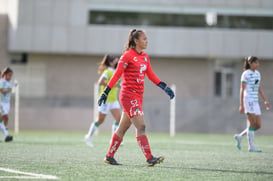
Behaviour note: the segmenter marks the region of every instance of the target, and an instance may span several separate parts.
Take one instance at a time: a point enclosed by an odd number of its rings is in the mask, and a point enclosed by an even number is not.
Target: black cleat
[[[5,139],[5,142],[8,142],[13,141],[13,137],[8,135]]]
[[[159,156],[161,157],[155,157],[151,156],[153,157],[147,160],[147,166],[149,166],[150,167],[156,165],[154,164],[158,164],[162,162],[163,162],[164,158],[164,157]]]
[[[123,165],[119,163],[112,157],[108,157],[107,155],[104,159],[104,161],[106,164],[115,165]]]

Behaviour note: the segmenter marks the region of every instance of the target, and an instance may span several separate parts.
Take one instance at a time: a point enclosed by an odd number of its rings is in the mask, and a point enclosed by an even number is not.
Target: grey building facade
[[[273,67],[273,20],[273,2],[269,0],[197,0],[193,1],[185,0],[130,0],[46,0],[42,1],[30,0],[7,0],[1,1],[2,11],[0,15],[1,31],[1,68],[5,66],[11,66],[15,73],[15,78],[20,82],[20,129],[31,130],[87,130],[93,118],[93,86],[99,76],[97,72],[97,64],[106,52],[117,56],[121,55],[130,29],[134,28],[146,30],[148,37],[149,45],[146,51],[150,57],[153,68],[158,77],[168,83],[176,85],[176,132],[231,133],[239,131],[245,127],[245,116],[239,114],[239,99],[240,77],[242,72],[243,60],[245,56],[254,55],[259,57],[261,62],[262,86],[267,97],[272,103],[273,91],[272,71]],[[169,101],[166,95],[147,79],[145,90],[143,107],[148,130],[165,132],[169,130]],[[261,133],[272,133],[272,111],[266,111],[261,103],[263,116]],[[110,130],[111,116],[101,128],[103,130]]]

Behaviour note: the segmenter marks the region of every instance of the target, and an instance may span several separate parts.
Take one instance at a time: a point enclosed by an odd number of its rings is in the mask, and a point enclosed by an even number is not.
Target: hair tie
[[[248,56],[247,58],[248,62],[252,59],[252,56]]]
[[[131,36],[133,36],[133,35],[137,30],[136,29],[132,29],[131,32]]]

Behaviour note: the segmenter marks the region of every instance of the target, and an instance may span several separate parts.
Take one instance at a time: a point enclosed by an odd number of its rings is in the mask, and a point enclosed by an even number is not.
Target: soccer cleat
[[[123,165],[119,163],[112,157],[108,157],[107,155],[104,159],[104,161],[106,164],[115,165]]]
[[[249,148],[249,152],[262,152],[262,150],[258,148],[257,148],[254,146],[253,146]]]
[[[6,135],[5,142],[9,142],[13,141],[13,137],[8,135],[7,137]]]
[[[85,135],[85,141],[87,146],[89,147],[93,147],[93,145],[91,139],[88,135]]]
[[[147,166],[149,166],[150,167],[155,165],[156,164],[160,164],[162,161],[163,163],[164,157],[159,156],[161,157],[155,157],[151,156],[153,157],[147,160]]]
[[[236,141],[236,145],[239,150],[241,150],[241,141],[242,137],[239,135],[235,134],[234,137],[234,138]]]

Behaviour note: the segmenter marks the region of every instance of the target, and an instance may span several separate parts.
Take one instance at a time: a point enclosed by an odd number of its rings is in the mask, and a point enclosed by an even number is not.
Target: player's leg
[[[5,126],[7,127],[8,123],[8,118],[9,120],[8,116],[10,108],[10,104],[8,103],[4,103],[0,104],[2,105],[2,119]]]
[[[93,144],[91,139],[96,130],[98,129],[99,125],[101,125],[104,121],[107,114],[104,114],[100,112],[98,113],[98,117],[97,121],[92,122],[89,129],[88,134],[85,135],[85,141],[87,146],[92,147],[93,147]]]
[[[249,127],[247,132],[248,142],[248,150],[251,152],[261,152],[261,150],[255,147],[254,142],[255,133],[256,129],[256,123],[257,115],[253,114],[247,114],[247,117],[249,121]]]
[[[3,123],[5,127],[7,134],[9,134],[8,131],[8,114],[6,114],[2,116]]]
[[[243,137],[247,135],[247,133],[249,125],[248,124],[246,128],[247,129],[244,129],[241,133],[237,134],[234,135],[234,139],[236,140],[236,146],[240,151],[241,149],[241,141]],[[247,120],[247,123],[250,124],[248,122],[250,121]]]
[[[2,104],[2,116],[3,124],[5,127],[5,142],[8,142],[13,141],[13,136],[10,136],[8,130],[8,122],[9,118],[8,116],[10,108],[10,104]]]
[[[249,142],[252,144],[249,144],[249,151],[254,152],[261,152],[261,149],[256,148],[254,144],[255,131],[259,129],[261,126],[261,112],[260,107],[258,102],[255,102],[253,107],[254,113],[255,114],[251,115],[253,120],[251,121],[253,122],[249,122],[250,126],[249,127],[250,129],[248,130]]]
[[[253,125],[254,127],[255,128],[251,131],[249,131],[249,138],[252,143],[251,147],[250,145],[249,147],[249,151],[252,152],[261,152],[262,150],[258,148],[254,145],[254,141],[256,129],[257,131],[261,126],[261,115],[255,115],[255,124]]]
[[[122,111],[120,122],[118,127],[115,133],[117,136],[123,139],[124,136],[127,131],[130,127],[132,123],[131,122],[129,117],[127,113],[123,112]]]
[[[8,131],[7,133],[6,128],[1,118],[0,119],[0,129],[3,134],[5,140],[8,135]]]
[[[113,135],[117,128],[119,124],[121,117],[121,113],[120,106],[117,100],[116,102],[112,103],[110,109],[110,111],[115,120],[112,126],[112,135]]]
[[[2,118],[3,121],[2,122],[1,124],[0,122],[1,126],[0,124],[2,131],[3,129],[2,133],[3,132],[5,140],[5,142],[8,142],[13,141],[13,136],[10,136],[8,130],[7,124],[8,120],[8,115],[3,115]]]
[[[245,99],[244,102],[245,113],[248,121],[248,128],[247,132],[248,146],[248,150],[252,152],[261,152],[261,150],[256,148],[254,144],[254,138],[256,127],[256,115],[260,115],[261,114],[260,109],[258,102],[252,101],[254,100]]]
[[[121,112],[120,108],[114,108],[110,110],[111,113],[115,120],[112,125],[112,136],[110,137],[114,137],[113,136],[119,125],[119,124],[121,117]],[[110,139],[110,143],[111,145],[111,141]]]
[[[97,120],[92,123],[91,124],[87,135],[85,135],[85,139],[87,146],[92,147],[93,147],[92,141],[91,138],[100,125],[104,122],[106,116],[109,112],[110,108],[109,103],[105,103],[98,107],[98,116]]]
[[[2,113],[1,115],[2,111],[2,107],[0,103],[0,130],[3,134],[4,138],[5,137],[5,133],[3,127],[4,125],[2,119]]]
[[[148,167],[149,166],[153,166],[158,163],[163,162],[164,158],[165,157],[155,157],[152,155],[148,139],[145,132],[145,127],[144,117],[142,113],[141,115],[135,116],[131,118],[131,121],[134,125],[136,129],[136,136],[137,142],[143,153],[146,158]]]
[[[121,143],[126,132],[129,128],[131,125],[130,119],[126,112],[122,112],[121,119],[119,125],[119,126],[116,131],[113,135],[111,143],[107,154],[104,160],[105,163],[113,165],[121,165],[114,159],[114,155],[118,149]]]
[[[5,139],[6,135],[5,132],[6,134],[4,123],[3,125],[2,116],[2,106],[0,103],[0,129],[3,134],[3,135]]]
[[[261,128],[261,115],[256,115],[256,120],[255,129],[257,130]]]
[[[9,135],[8,126],[8,121],[9,119],[8,114],[6,114],[2,116],[3,123],[4,127],[3,127],[5,134],[4,132],[5,142],[9,142],[13,140],[13,136],[11,136]]]
[[[240,151],[241,149],[241,142],[242,136],[241,138],[240,134],[236,134],[235,133],[234,138],[236,142],[236,146]],[[247,127],[247,129],[248,129],[248,128]]]
[[[136,136],[137,142],[147,160],[151,158],[152,158],[152,156],[150,146],[146,135],[145,134],[145,128],[144,117],[143,115],[139,115],[131,118],[131,121],[135,127],[136,131]]]
[[[5,127],[7,127],[8,121],[7,115],[3,115],[2,118],[3,123]]]
[[[249,126],[249,122],[250,121],[246,120],[247,121],[247,125],[246,129],[243,130],[239,135],[242,137],[247,135],[247,131]]]

